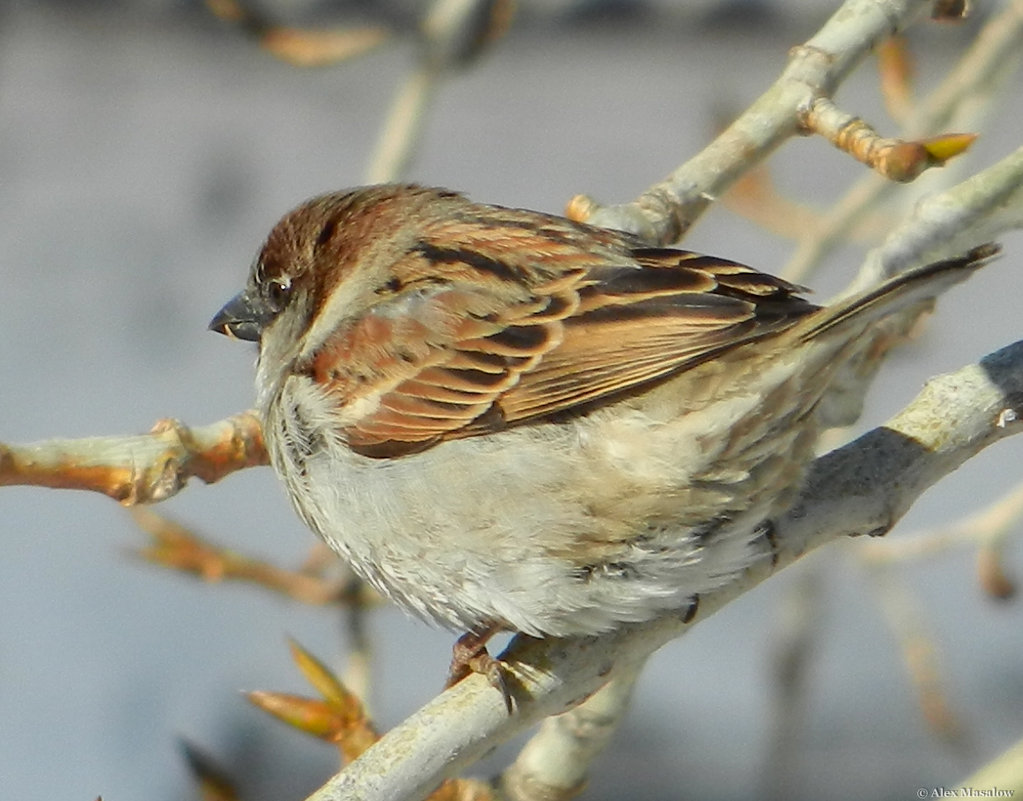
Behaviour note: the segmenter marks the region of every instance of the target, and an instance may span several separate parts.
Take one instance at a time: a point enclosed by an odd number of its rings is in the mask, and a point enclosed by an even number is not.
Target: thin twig
[[[132,510],[136,523],[153,538],[152,544],[138,551],[139,556],[162,566],[196,575],[208,582],[218,582],[230,580],[252,583],[307,604],[317,605],[338,604],[349,600],[342,584],[300,571],[282,569],[263,560],[249,557],[211,543],[177,522],[146,507],[138,506]]]
[[[811,668],[822,628],[826,608],[827,594],[819,563],[804,565],[796,581],[787,586],[771,642],[770,679],[771,707],[764,765],[762,797],[775,801],[780,801],[798,795],[796,782],[797,770],[802,752],[800,737],[807,709]]]
[[[906,121],[903,133],[907,138],[919,138],[947,125],[957,118],[960,125],[965,124],[963,110],[969,106],[975,119],[994,102],[996,95],[995,89],[1018,64],[1023,38],[1023,0],[1013,0],[999,14],[991,18],[953,69],[936,89],[919,105]],[[835,204],[820,226],[815,227],[801,243],[781,274],[792,281],[801,281],[865,216],[876,210],[885,197],[894,190],[895,185],[873,174],[866,174]]]
[[[398,90],[386,119],[366,173],[367,183],[384,183],[399,180],[405,176],[419,143],[427,112],[442,82],[455,71],[474,63],[484,51],[506,32],[511,22],[513,3],[508,0],[435,0],[425,17],[420,31],[418,61]]]
[[[883,40],[908,26],[929,4],[920,0],[847,0],[811,39],[792,50],[789,62],[779,79],[705,149],[630,203],[600,208],[587,199],[576,202],[576,207],[590,209],[589,223],[630,231],[653,243],[665,244],[679,240],[698,217],[737,179],[789,138],[804,132],[802,114],[816,98],[829,96],[851,71]]]
[[[254,412],[245,412],[209,425],[192,429],[174,420],[160,420],[148,434],[130,437],[97,437],[81,439],[55,439],[22,445],[0,444],[0,486],[18,485],[95,491],[105,494],[126,506],[163,501],[180,491],[192,476],[210,484],[238,470],[268,463],[259,420]]]
[[[332,65],[363,55],[381,44],[392,35],[389,29],[377,26],[320,30],[300,29],[277,24],[239,0],[206,0],[207,8],[219,18],[233,25],[254,39],[261,47],[274,56],[294,66],[306,68]]]
[[[858,556],[873,564],[887,564],[917,560],[944,553],[954,548],[975,547],[1001,542],[1013,529],[1023,516],[1023,482],[985,508],[975,512],[960,520],[945,526],[938,526],[920,534],[900,536],[897,540],[883,540],[863,543]]]
[[[968,749],[969,737],[959,715],[954,711],[948,695],[937,644],[926,623],[926,617],[918,600],[905,583],[895,576],[887,566],[874,562],[866,572],[874,587],[874,596],[898,644],[909,681],[914,690],[922,718],[935,736],[960,750]]]
[[[443,72],[432,65],[423,64],[412,71],[401,86],[395,97],[383,127],[366,173],[366,182],[371,184],[392,182],[401,178],[406,173],[420,138],[425,119],[425,113],[431,102],[442,78]]]

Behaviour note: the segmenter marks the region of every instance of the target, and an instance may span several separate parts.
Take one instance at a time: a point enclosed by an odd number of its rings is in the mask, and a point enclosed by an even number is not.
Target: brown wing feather
[[[312,365],[313,372],[331,366],[331,375],[317,374],[354,414],[344,431],[350,447],[366,455],[384,457],[419,451],[444,439],[463,437],[585,409],[619,398],[745,342],[785,328],[817,308],[796,295],[800,288],[735,263],[678,250],[639,249],[595,256],[570,247],[562,237],[533,265],[512,265],[502,271],[480,242],[462,243],[457,251],[421,245],[408,258],[444,259],[454,280],[385,300],[350,328],[338,332],[324,347]],[[492,281],[483,285],[458,282],[470,266],[488,265]],[[360,376],[337,368],[339,362],[367,366]]]
[[[690,252],[668,249],[638,249],[631,252],[641,267],[601,267],[589,273],[601,280],[582,289],[578,313],[565,320],[562,343],[497,401],[505,423],[523,423],[538,417],[560,414],[582,405],[592,409],[594,401],[611,400],[693,366],[739,344],[786,327],[817,308],[795,294],[803,288],[736,263]]]

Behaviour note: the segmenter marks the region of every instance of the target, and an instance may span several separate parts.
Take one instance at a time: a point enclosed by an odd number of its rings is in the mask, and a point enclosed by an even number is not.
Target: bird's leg
[[[487,642],[502,628],[499,624],[492,624],[483,628],[467,632],[458,639],[452,649],[452,658],[447,681],[445,687],[449,688],[471,674],[476,673],[485,676],[490,684],[501,692],[509,713],[513,713],[513,700],[506,681],[505,667],[500,661],[489,654],[486,647]]]
[[[490,656],[486,648],[487,642],[498,632],[500,627],[496,623],[483,628],[472,630],[462,635],[455,643],[452,650],[452,658],[446,687],[451,687],[472,673],[478,673],[489,677],[497,660]]]

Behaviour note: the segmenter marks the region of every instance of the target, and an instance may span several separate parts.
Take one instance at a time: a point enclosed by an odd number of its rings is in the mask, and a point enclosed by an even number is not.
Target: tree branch
[[[926,136],[956,119],[963,126],[963,116],[983,117],[990,109],[997,94],[995,90],[1019,63],[1018,55],[1023,37],[1023,0],[1013,0],[988,21],[955,67],[926,99],[916,107],[904,124],[904,135],[910,137]],[[814,267],[871,211],[875,211],[898,185],[875,174],[863,175],[834,207],[820,225],[810,228],[783,272],[784,277],[799,282]],[[966,108],[972,113],[963,115]]]
[[[652,242],[663,244],[678,241],[701,214],[737,179],[790,137],[805,132],[803,116],[817,98],[830,97],[849,73],[885,38],[906,28],[930,4],[924,0],[847,0],[811,39],[792,50],[789,63],[777,81],[707,147],[662,181],[652,186],[633,202],[601,208],[584,196],[570,203],[592,224],[631,231]]]
[[[0,486],[21,485],[98,491],[127,506],[163,501],[180,491],[193,475],[206,483],[212,483],[239,469],[268,463],[259,421],[254,412],[245,412],[206,426],[190,428],[172,419],[159,421],[148,434],[128,437],[98,437],[78,439],[55,439],[23,445],[0,444]]]

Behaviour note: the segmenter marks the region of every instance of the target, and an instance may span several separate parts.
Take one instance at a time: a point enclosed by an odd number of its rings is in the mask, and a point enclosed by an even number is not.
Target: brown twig
[[[653,243],[665,244],[677,241],[709,206],[737,179],[790,138],[807,131],[803,117],[817,98],[827,98],[848,74],[877,44],[911,24],[923,8],[922,4],[908,0],[890,0],[884,3],[848,0],[812,38],[791,51],[788,65],[773,85],[701,152],[629,203],[601,207],[587,199],[574,204],[589,211],[589,223],[630,231]]]
[[[904,121],[902,135],[912,138],[923,136],[968,117],[975,118],[993,104],[997,95],[995,89],[1018,63],[1015,57],[1023,40],[1023,0],[1011,0],[1008,4],[988,21],[955,66],[925,99],[915,104],[910,118]],[[896,185],[873,172],[861,177],[827,215],[823,225],[809,231],[782,274],[791,281],[800,282],[830,252],[863,217],[880,208]]]
[[[296,729],[337,745],[344,764],[355,759],[379,739],[379,735],[368,718],[360,699],[346,688],[333,672],[308,651],[292,639],[290,646],[293,660],[303,675],[321,697],[315,699],[279,692],[254,691],[246,694],[247,699],[256,706]]]
[[[152,537],[153,544],[138,551],[138,555],[151,562],[172,569],[193,574],[208,582],[218,582],[230,580],[249,582],[307,604],[316,605],[343,603],[350,600],[346,592],[347,585],[304,572],[283,569],[261,560],[248,557],[210,543],[178,523],[145,507],[132,509],[135,522]]]
[[[896,35],[881,44],[877,51],[880,86],[886,109],[893,120],[902,123],[911,115],[914,104],[913,90],[914,64],[907,47],[906,38],[901,35]]]
[[[806,130],[821,135],[837,147],[890,180],[902,183],[912,181],[927,169],[945,164],[948,160],[965,152],[976,138],[976,134],[949,134],[912,141],[881,137],[863,120],[841,110],[829,97],[816,97],[802,113],[801,121]]]
[[[103,493],[126,506],[163,501],[180,491],[192,476],[211,484],[237,470],[269,463],[259,421],[253,412],[245,412],[206,426],[191,428],[173,419],[159,420],[148,434],[125,437],[100,437],[77,439],[55,439],[23,445],[0,444],[0,486],[16,485],[87,490]]]
[[[869,566],[868,574],[876,589],[875,597],[898,644],[909,681],[915,692],[922,718],[934,735],[943,741],[962,749],[968,747],[968,734],[958,714],[954,711],[948,695],[938,647],[926,624],[926,619],[917,600],[903,581],[898,580],[886,566],[875,563]]]
[[[402,178],[411,162],[424,125],[427,111],[439,87],[452,72],[469,66],[509,29],[515,4],[509,0],[435,0],[422,22],[419,39],[420,53],[418,61],[396,93],[366,172],[367,183],[391,182]]]
[[[247,34],[272,55],[294,66],[306,68],[331,65],[363,55],[387,40],[392,32],[386,28],[375,26],[321,30],[300,29],[276,24],[238,0],[206,0],[207,8],[219,18],[235,26]]]
[[[808,206],[793,201],[779,193],[772,180],[768,168],[761,164],[752,169],[736,181],[720,200],[724,206],[770,232],[789,239],[798,239],[821,222],[821,215]]]

